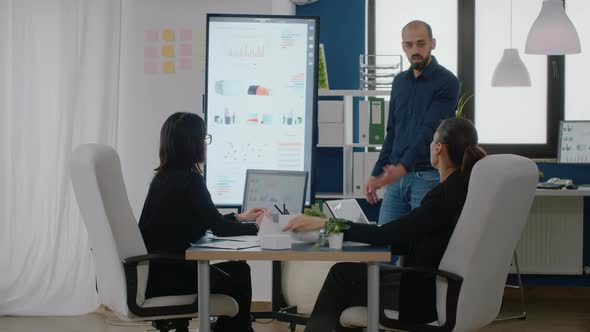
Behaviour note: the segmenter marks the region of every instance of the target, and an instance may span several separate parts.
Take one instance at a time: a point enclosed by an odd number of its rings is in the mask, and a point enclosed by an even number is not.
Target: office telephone
[[[553,177],[546,181],[538,184],[536,188],[543,189],[576,189],[576,187],[571,179],[562,179],[555,177]]]

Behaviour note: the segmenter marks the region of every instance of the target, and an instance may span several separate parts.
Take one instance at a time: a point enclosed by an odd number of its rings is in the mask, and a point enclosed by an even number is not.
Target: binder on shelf
[[[385,135],[385,127],[384,122],[385,114],[384,110],[385,102],[383,98],[369,97],[369,112],[370,116],[369,127],[369,144],[383,144]]]
[[[359,104],[358,130],[358,143],[362,145],[369,145],[369,111],[368,113],[369,105],[369,101],[360,101]]]
[[[353,152],[353,188],[352,192],[354,197],[364,197],[365,174],[365,170],[364,165],[365,161],[364,159],[365,152]]]
[[[368,181],[368,180],[377,161],[380,153],[376,151],[372,151],[374,152],[366,152],[364,155],[364,182]],[[377,195],[378,197],[383,198],[383,196],[385,192],[386,186],[383,187],[377,190]]]

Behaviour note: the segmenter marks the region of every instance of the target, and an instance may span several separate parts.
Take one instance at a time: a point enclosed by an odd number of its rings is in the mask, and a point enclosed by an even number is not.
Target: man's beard
[[[411,68],[414,70],[421,71],[427,66],[430,60],[431,56],[430,52],[426,57],[424,57],[422,61],[414,62],[412,62],[413,59],[415,55],[413,55],[411,61],[410,59],[411,64]]]

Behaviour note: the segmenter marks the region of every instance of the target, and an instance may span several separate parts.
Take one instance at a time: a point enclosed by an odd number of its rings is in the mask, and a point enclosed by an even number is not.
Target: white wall
[[[185,111],[201,114],[205,79],[205,38],[207,13],[273,14],[282,15],[295,15],[295,6],[288,0],[125,0],[122,6],[121,67],[119,93],[117,149],[120,155],[126,187],[135,216],[139,219],[146,194],[158,160],[159,131],[165,119],[174,112]],[[271,297],[271,280],[270,263],[266,262],[252,262],[253,301],[269,301]],[[164,44],[174,44],[175,54],[174,58],[166,58],[161,55],[161,49]],[[169,60],[175,63],[175,74],[161,74],[161,64]],[[163,43],[161,37],[164,29],[172,29],[176,32],[175,41]],[[181,31],[190,31],[191,37],[181,42],[180,35]],[[157,32],[158,41],[146,40],[146,34]],[[189,54],[179,57],[182,45],[188,45]],[[180,58],[191,64],[191,69],[181,68]],[[154,74],[151,68],[145,68],[146,63],[156,63],[157,67]],[[155,57],[149,52],[157,50]]]

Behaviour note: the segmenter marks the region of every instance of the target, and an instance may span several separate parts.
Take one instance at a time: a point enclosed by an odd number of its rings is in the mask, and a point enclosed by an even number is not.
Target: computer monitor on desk
[[[246,173],[245,187],[242,208],[242,212],[252,208],[265,208],[274,213],[279,213],[278,208],[282,213],[293,214],[302,213],[304,207],[307,184],[308,172],[304,171],[261,170],[256,170],[248,169]]]
[[[561,121],[560,125],[558,147],[558,163],[590,164],[590,121]]]

